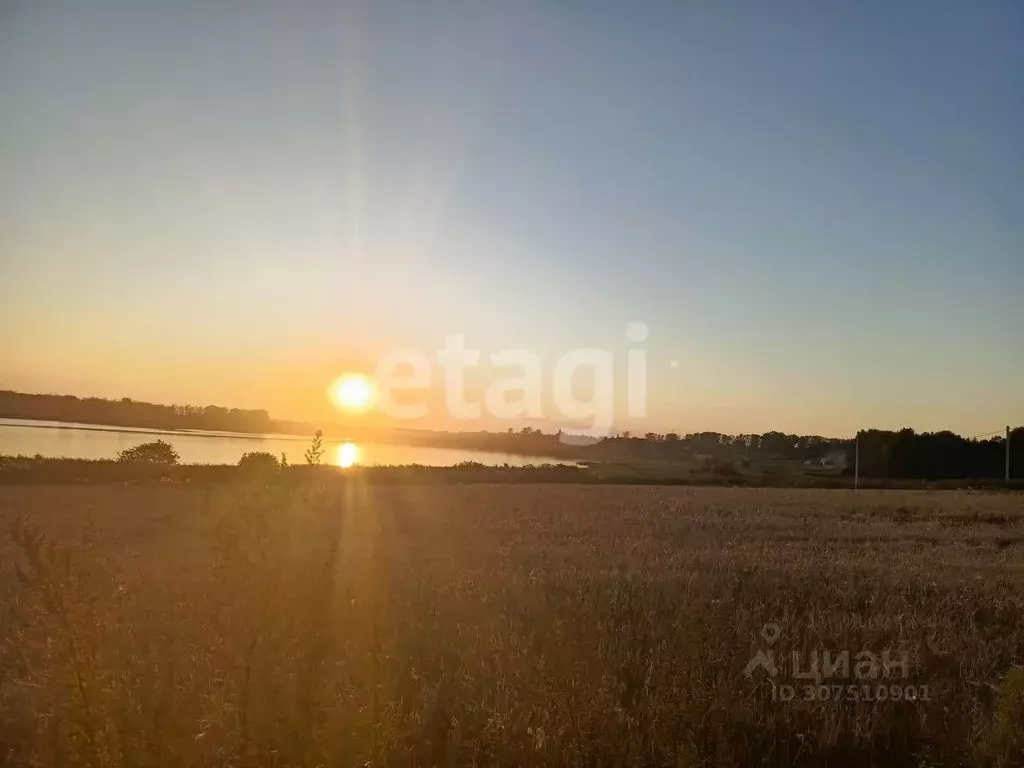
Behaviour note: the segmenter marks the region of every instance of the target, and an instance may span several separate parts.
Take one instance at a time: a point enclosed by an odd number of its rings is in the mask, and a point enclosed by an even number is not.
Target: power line
[[[969,437],[968,440],[972,440],[980,438],[1003,434],[1004,429],[1000,428],[1000,429],[985,433]]]

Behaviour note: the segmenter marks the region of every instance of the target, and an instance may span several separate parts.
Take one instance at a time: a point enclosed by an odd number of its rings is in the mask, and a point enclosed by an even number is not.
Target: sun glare
[[[337,445],[336,462],[337,466],[344,468],[348,468],[357,464],[359,455],[358,447],[350,441]]]
[[[344,411],[355,412],[367,410],[371,406],[373,399],[373,388],[371,382],[366,376],[359,374],[345,374],[334,381],[329,390],[331,398],[336,407]]]

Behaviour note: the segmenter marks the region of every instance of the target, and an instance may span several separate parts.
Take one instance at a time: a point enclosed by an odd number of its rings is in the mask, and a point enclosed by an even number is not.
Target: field
[[[167,483],[0,487],[0,765],[180,766],[597,765],[1020,765],[1024,759],[1024,510],[1020,494],[572,485],[376,485],[354,480],[273,485],[255,481],[207,485]]]

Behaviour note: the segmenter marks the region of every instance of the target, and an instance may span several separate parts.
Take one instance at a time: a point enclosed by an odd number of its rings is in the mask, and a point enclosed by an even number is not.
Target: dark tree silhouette
[[[145,443],[120,451],[117,456],[118,461],[124,463],[140,463],[170,466],[178,464],[179,456],[175,449],[168,443],[160,440]]]

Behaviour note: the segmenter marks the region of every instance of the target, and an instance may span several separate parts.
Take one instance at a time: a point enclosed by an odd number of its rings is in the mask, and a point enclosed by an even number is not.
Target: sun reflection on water
[[[335,464],[342,468],[348,468],[358,464],[359,458],[359,449],[354,443],[348,442],[337,445]]]

